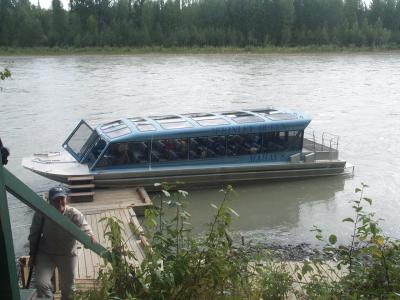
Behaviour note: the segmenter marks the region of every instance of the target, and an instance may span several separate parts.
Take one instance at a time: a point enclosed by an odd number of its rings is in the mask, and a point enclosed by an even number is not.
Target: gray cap
[[[60,197],[67,197],[67,193],[65,189],[63,187],[59,186],[58,187],[54,187],[49,190],[48,197],[50,201],[52,201],[57,198]]]

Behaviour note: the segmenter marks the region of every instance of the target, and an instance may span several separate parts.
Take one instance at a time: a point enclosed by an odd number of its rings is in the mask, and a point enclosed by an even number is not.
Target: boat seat
[[[215,157],[216,155],[216,154],[213,150],[209,149],[207,149],[207,157]]]
[[[189,158],[192,159],[198,159],[199,157],[199,155],[193,151],[191,150],[189,153]]]
[[[155,162],[158,162],[160,159],[158,154],[153,151],[151,155],[152,155],[151,160]]]
[[[174,150],[171,150],[168,152],[168,156],[170,160],[178,160],[179,158],[179,157],[175,152]]]
[[[146,143],[144,142],[142,142],[139,144],[143,151],[147,151],[148,147]]]
[[[190,148],[192,149],[196,149],[199,145],[199,143],[197,142],[195,138],[191,138],[190,141]]]
[[[163,149],[164,149],[165,146],[164,145],[161,141],[157,141],[153,143],[153,149],[156,149],[160,151]]]
[[[215,153],[221,156],[221,155],[225,155],[225,146],[219,145],[215,148],[215,151],[214,149]]]

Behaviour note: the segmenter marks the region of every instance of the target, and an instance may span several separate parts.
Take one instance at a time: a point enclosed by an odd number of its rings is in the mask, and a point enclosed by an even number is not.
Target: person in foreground
[[[76,239],[55,223],[36,212],[34,215],[29,235],[30,255],[30,264],[34,264],[36,269],[36,280],[37,296],[40,298],[50,298],[53,296],[51,280],[54,270],[57,266],[60,277],[60,286],[62,298],[64,300],[68,299],[72,292],[73,288],[75,271],[77,263]],[[65,216],[84,231],[91,239],[92,243],[96,242],[94,235],[89,225],[80,211],[73,207],[67,205],[67,193],[63,187],[54,187],[49,190],[48,197],[50,204],[56,208],[59,212]]]

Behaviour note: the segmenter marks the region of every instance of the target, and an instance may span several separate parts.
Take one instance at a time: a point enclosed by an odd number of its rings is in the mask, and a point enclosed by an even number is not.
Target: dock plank
[[[101,259],[98,255],[91,251],[88,252],[90,253],[93,266],[93,267],[94,278],[97,278],[99,269],[100,267]],[[92,214],[91,216],[90,214],[91,223],[93,227],[91,228],[95,228],[96,232],[97,232],[97,226],[96,226],[98,222],[96,214]],[[97,233],[95,235],[97,240]]]
[[[106,215],[104,211],[101,211],[100,215],[99,213],[99,220],[98,226],[99,224],[99,229],[101,232],[101,234],[99,234],[99,242],[104,246],[107,248],[111,247],[109,242],[106,238],[105,236],[106,228],[106,222],[105,220],[101,221],[99,221],[105,218],[106,218]]]
[[[123,237],[129,250],[134,252],[136,259],[129,261],[137,267],[144,259],[144,252],[139,234],[144,238],[142,229],[136,215],[134,208],[139,205],[141,210],[143,206],[148,207],[152,205],[151,201],[146,193],[143,189],[140,196],[137,188],[124,188],[122,189],[95,189],[93,202],[85,202],[73,203],[72,205],[81,211],[90,225],[98,242],[106,248],[110,248],[111,244],[109,240],[105,237],[106,221],[99,222],[102,218],[114,217],[122,222],[122,226],[124,230]],[[79,242],[77,251],[78,253],[78,262],[76,280],[77,288],[84,290],[96,286],[96,279],[100,269],[104,264],[103,258],[89,250],[84,248]],[[140,230],[134,231],[130,224],[134,224]],[[142,198],[146,198],[145,202]]]
[[[134,219],[137,221],[136,215],[134,216],[131,215],[130,211],[132,211],[131,207],[130,209],[122,211],[125,215],[130,232],[132,232],[131,240],[132,248],[134,247],[136,249],[135,253],[139,264],[143,261],[144,257],[144,252],[141,246],[142,245],[139,245],[137,241],[136,236],[140,236],[138,235],[144,233],[140,231],[140,227],[136,233],[136,230],[132,230],[131,224],[133,223],[132,220]]]
[[[84,259],[83,254],[82,245],[79,243],[77,247],[78,267],[77,265],[77,276],[78,278],[82,278],[83,277],[84,269]]]

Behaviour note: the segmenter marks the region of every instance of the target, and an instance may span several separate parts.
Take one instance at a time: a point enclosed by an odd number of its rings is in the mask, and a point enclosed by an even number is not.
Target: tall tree
[[[51,28],[49,34],[49,46],[61,46],[66,45],[67,41],[67,20],[66,13],[63,8],[62,3],[58,0],[52,0],[51,21]]]
[[[280,46],[289,44],[291,37],[291,27],[294,20],[294,8],[292,0],[272,0],[272,5],[273,13],[271,23],[271,36],[275,44]]]

